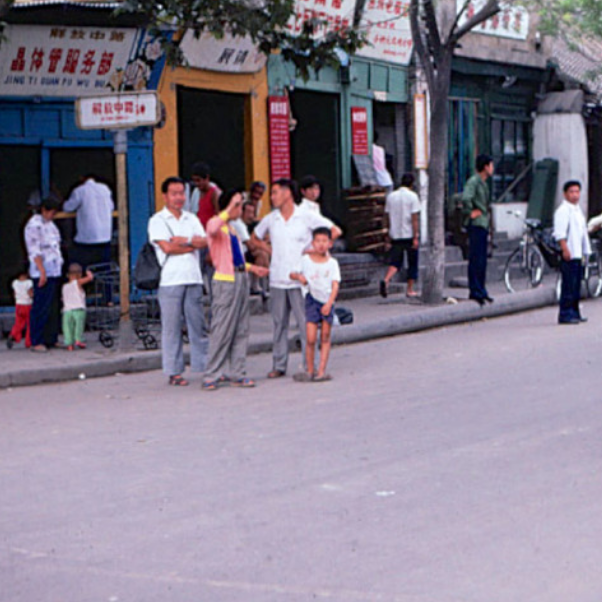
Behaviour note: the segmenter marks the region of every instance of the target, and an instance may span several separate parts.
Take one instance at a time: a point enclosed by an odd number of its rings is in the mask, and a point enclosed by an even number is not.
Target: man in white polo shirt
[[[203,290],[199,256],[199,250],[207,246],[206,234],[197,216],[182,209],[186,200],[185,182],[176,176],[164,180],[161,189],[166,206],[150,219],[148,230],[149,239],[155,247],[158,261],[162,268],[158,296],[161,312],[162,340],[162,360],[163,370],[169,377],[169,385],[188,386],[182,374],[185,368],[183,350],[183,325],[185,319],[190,344],[191,368],[192,372],[203,372],[206,368],[208,340],[204,331],[204,319],[202,299]]]
[[[333,240],[341,236],[341,230],[326,218],[316,213],[300,209],[294,202],[298,195],[296,182],[286,179],[279,179],[272,185],[271,200],[274,210],[262,219],[255,228],[252,237],[261,240],[269,233],[272,250],[270,269],[270,277],[271,309],[274,326],[273,353],[273,368],[267,378],[279,378],[286,374],[288,359],[288,332],[291,309],[294,314],[299,328],[303,352],[305,358],[305,312],[301,286],[298,281],[291,280],[290,274],[298,269],[303,253],[311,246],[313,230],[319,227],[331,228]]]

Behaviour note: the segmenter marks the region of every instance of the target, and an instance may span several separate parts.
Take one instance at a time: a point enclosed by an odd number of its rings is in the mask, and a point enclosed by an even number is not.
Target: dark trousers
[[[407,254],[408,268],[407,279],[415,281],[418,279],[418,258],[419,250],[413,247],[413,239],[394,239],[391,243],[391,248],[389,256],[389,264],[399,270],[402,268],[404,263],[404,255]]]
[[[488,230],[482,227],[474,226],[468,226],[469,242],[468,275],[470,294],[470,299],[482,300],[489,296],[485,285],[486,279]]]
[[[30,316],[31,344],[34,346],[43,344],[50,347],[56,345],[60,326],[59,292],[60,288],[61,278],[48,278],[46,284],[42,287],[39,286],[39,278],[33,279],[34,285],[34,291],[33,302]]]
[[[583,266],[581,260],[561,261],[560,268],[562,279],[561,293],[559,303],[559,322],[566,322],[580,318],[579,304],[581,288],[581,283],[583,275]]]

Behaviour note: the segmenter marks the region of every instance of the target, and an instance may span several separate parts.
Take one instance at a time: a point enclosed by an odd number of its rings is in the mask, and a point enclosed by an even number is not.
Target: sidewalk
[[[354,314],[354,324],[335,328],[332,339],[335,345],[355,343],[383,337],[397,335],[531,310],[556,303],[552,278],[539,289],[509,295],[501,282],[492,283],[488,289],[496,301],[482,308],[467,299],[468,292],[464,289],[446,289],[446,296],[453,297],[458,300],[458,304],[445,304],[438,306],[426,306],[414,299],[410,300],[402,294],[392,294],[386,299],[372,297],[342,301],[340,305],[351,309]],[[0,341],[0,388],[64,381],[122,373],[155,370],[161,367],[160,351],[146,351],[140,343],[133,352],[124,353],[115,349],[106,349],[99,343],[97,333],[87,333],[88,349],[71,353],[61,349],[52,350],[45,354],[36,354],[24,349],[22,342],[9,351],[6,347],[5,340]],[[250,354],[271,352],[272,324],[268,313],[251,316]],[[298,348],[298,338],[295,330],[291,330],[290,348]],[[271,367],[270,361],[266,357],[266,371]]]

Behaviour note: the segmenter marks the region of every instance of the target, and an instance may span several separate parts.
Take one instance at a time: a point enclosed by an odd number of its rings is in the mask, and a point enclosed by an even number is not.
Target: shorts
[[[325,316],[320,312],[324,304],[316,300],[312,295],[308,293],[305,298],[305,303],[306,321],[310,323],[319,324],[324,321],[330,325],[333,325],[334,313],[334,308],[332,308],[329,314]]]
[[[391,248],[389,254],[389,265],[393,266],[399,270],[402,269],[404,262],[404,255],[407,254],[408,260],[408,271],[407,278],[411,280],[418,280],[418,249],[413,248],[413,239],[395,239],[391,241]]]

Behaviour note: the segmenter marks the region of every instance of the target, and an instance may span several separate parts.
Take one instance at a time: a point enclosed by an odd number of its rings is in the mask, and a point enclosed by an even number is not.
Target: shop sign
[[[193,31],[188,30],[185,34],[180,47],[189,66],[195,68],[221,72],[242,73],[255,73],[259,71],[266,65],[267,57],[255,45],[250,37],[234,37],[226,33],[223,38],[218,39],[208,33],[202,33],[197,40]]]
[[[524,7],[514,6],[509,3],[502,3],[501,11],[474,29],[472,33],[477,33],[520,40],[526,40],[529,32],[529,13]],[[486,0],[470,0],[459,22],[460,27],[486,5]],[[456,0],[456,5],[458,14],[466,5],[466,0]]]
[[[410,64],[413,47],[413,42],[409,17],[409,10],[410,4],[409,0],[367,0],[361,23],[361,27],[366,29],[368,43],[361,48],[356,54],[369,58],[382,60],[406,66]]]
[[[356,0],[296,0],[295,5],[295,10],[286,27],[293,35],[297,35],[301,33],[305,22],[311,19],[318,19],[326,22],[326,26],[321,28],[316,31],[316,36],[321,36],[331,31],[335,31],[350,28],[353,24],[353,19],[355,8]]]
[[[368,122],[367,109],[363,107],[351,107],[352,142],[352,155],[369,155],[368,132]]]
[[[127,66],[137,29],[63,26],[13,26],[6,27],[5,33],[6,39],[0,46],[0,84],[3,95],[78,96],[92,94],[111,87],[112,81]]]
[[[81,129],[110,129],[133,128],[143,126],[153,126],[161,121],[161,107],[156,92],[149,91],[147,92],[106,94],[94,97],[86,97],[77,99],[75,105],[77,126]]]
[[[271,180],[274,181],[281,178],[291,178],[291,159],[289,125],[289,108],[288,97],[284,96],[270,96],[268,100],[269,122],[270,154]]]

